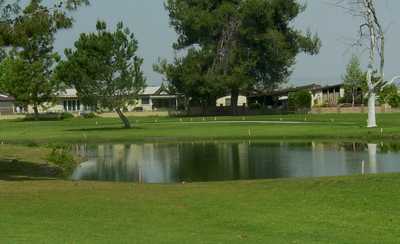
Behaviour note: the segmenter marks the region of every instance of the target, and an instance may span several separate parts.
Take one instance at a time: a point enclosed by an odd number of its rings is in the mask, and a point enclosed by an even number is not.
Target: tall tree
[[[19,7],[18,3],[6,5],[4,1],[0,2],[0,10],[3,14],[0,23],[0,48],[3,50],[1,55],[4,59],[0,66],[0,89],[12,96],[22,105],[33,105],[35,116],[37,119],[39,114],[38,107],[44,103],[50,102],[60,87],[58,83],[53,80],[53,69],[55,65],[59,60],[59,56],[54,50],[53,46],[56,33],[60,30],[70,28],[73,22],[72,18],[68,15],[67,11],[74,9],[81,3],[87,3],[87,0],[69,0],[60,2],[52,7],[48,7],[39,0],[30,0],[21,11]]]
[[[131,126],[129,121],[123,113],[123,108],[129,104],[134,102],[138,95],[145,88],[145,80],[141,67],[144,60],[136,55],[138,48],[138,43],[133,35],[127,27],[126,29],[121,21],[114,32],[108,32],[106,23],[99,21],[97,24],[97,33],[81,34],[80,38],[75,43],[75,50],[67,49],[65,52],[67,60],[61,62],[57,68],[57,75],[58,79],[77,89],[78,95],[86,105],[91,105],[109,109],[117,112],[125,127],[130,128]]]
[[[171,24],[175,29],[179,36],[174,46],[178,50],[185,49],[189,47],[197,47],[213,55],[213,63],[203,75],[214,82],[221,84],[225,92],[232,94],[232,109],[236,110],[239,93],[255,86],[262,87],[269,87],[286,80],[291,73],[291,68],[298,53],[303,52],[315,54],[319,51],[320,41],[316,36],[313,37],[310,33],[304,34],[292,27],[292,22],[305,8],[294,0],[223,0],[219,1],[209,0],[200,0],[196,1],[186,0],[167,0],[166,7],[169,12]]]
[[[362,71],[361,67],[360,62],[357,56],[353,55],[346,69],[346,73],[342,78],[344,83],[346,95],[351,97],[352,106],[354,108],[357,97],[363,94],[359,94],[359,92],[363,87],[364,83],[366,82],[365,77],[365,72]]]
[[[188,111],[192,105],[199,105],[204,108],[210,105],[210,101],[215,100],[220,93],[220,89],[215,82],[211,82],[204,74],[208,72],[209,68],[213,63],[212,55],[209,55],[203,51],[191,47],[188,51],[186,56],[180,57],[175,57],[173,63],[169,63],[165,60],[161,60],[159,63],[154,65],[154,70],[163,75],[169,84],[171,90],[184,95],[185,105],[185,110]]]
[[[337,3],[340,4],[346,3],[349,8],[348,8],[352,14],[361,18],[359,37],[360,37],[356,44],[362,45],[365,41],[369,52],[368,65],[368,69],[366,77],[368,88],[368,120],[367,127],[372,128],[377,127],[376,116],[376,104],[377,94],[386,86],[392,84],[395,80],[400,79],[400,76],[396,76],[389,82],[385,81],[385,76],[384,72],[385,64],[385,34],[381,22],[381,20],[378,14],[375,0],[342,0]]]

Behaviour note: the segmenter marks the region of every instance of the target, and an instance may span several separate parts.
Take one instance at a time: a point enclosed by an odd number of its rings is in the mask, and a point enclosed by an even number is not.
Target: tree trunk
[[[130,123],[128,119],[123,113],[119,107],[117,110],[116,108],[116,111],[119,116],[119,117],[123,123],[125,128],[127,129],[131,128],[131,127]]]
[[[352,94],[352,106],[354,109],[355,105],[355,92],[353,87]]]
[[[36,105],[33,106],[34,114],[34,118],[35,120],[39,120],[39,115],[38,106]]]
[[[235,116],[237,113],[237,108],[238,104],[239,92],[237,89],[232,89],[231,94],[231,104],[232,112]]]
[[[377,127],[376,118],[376,95],[375,91],[370,91],[370,93],[368,99],[368,128],[373,128]]]

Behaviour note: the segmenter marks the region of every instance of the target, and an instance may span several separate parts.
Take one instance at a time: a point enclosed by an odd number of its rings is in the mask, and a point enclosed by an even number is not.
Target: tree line
[[[186,110],[193,106],[215,106],[215,99],[221,96],[230,95],[232,109],[235,113],[239,94],[254,91],[271,91],[287,81],[291,74],[296,57],[300,53],[317,55],[321,47],[321,40],[309,31],[303,32],[294,28],[292,23],[307,7],[296,0],[166,0],[165,7],[169,14],[170,24],[179,36],[173,47],[179,53],[172,62],[161,60],[154,66],[154,70],[162,74],[169,85],[170,90],[184,95]],[[99,106],[116,111],[126,127],[130,127],[129,121],[123,113],[122,108],[135,100],[147,84],[141,68],[143,59],[137,55],[138,43],[133,33],[120,22],[112,32],[104,21],[99,21],[93,33],[82,33],[72,48],[65,50],[65,59],[54,50],[55,35],[60,31],[71,28],[74,23],[71,13],[83,5],[89,4],[88,0],[60,0],[50,7],[41,0],[29,0],[24,6],[17,1],[0,0],[0,91],[5,92],[15,97],[16,101],[22,105],[32,105],[37,118],[39,113],[38,107],[55,100],[55,95],[67,88],[72,87],[76,89],[79,97],[86,105]],[[361,35],[370,37],[371,42],[370,67],[374,65],[376,51],[383,60],[384,39],[376,13],[374,0],[351,1],[363,15],[366,22],[361,27],[368,27]],[[383,80],[383,61],[379,69],[370,68],[366,74],[370,105],[374,105],[376,90],[387,86]],[[379,80],[374,83],[374,76]]]

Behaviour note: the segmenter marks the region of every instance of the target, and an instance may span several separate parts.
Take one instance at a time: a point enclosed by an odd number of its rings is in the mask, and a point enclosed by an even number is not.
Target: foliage
[[[206,76],[205,75],[212,63],[212,56],[204,51],[194,48],[190,48],[188,51],[186,56],[182,57],[176,57],[173,63],[169,64],[166,60],[161,60],[158,65],[154,65],[154,70],[164,75],[169,84],[170,89],[178,93],[185,95],[185,103],[186,111],[189,107],[189,105],[198,105],[205,106],[213,104],[218,96],[222,94],[218,85]]]
[[[350,102],[353,106],[357,103],[362,103],[363,99],[363,93],[366,89],[366,73],[361,69],[360,62],[357,56],[353,55],[349,63],[346,68],[346,74],[342,78],[344,83],[345,91],[345,96],[346,102]]]
[[[391,107],[396,108],[400,107],[400,99],[399,88],[394,84],[387,86],[382,89],[379,95],[379,102],[382,104],[389,104]]]
[[[63,113],[43,113],[37,116],[33,114],[29,114],[25,116],[24,121],[36,121],[34,120],[41,121],[53,121],[69,119],[74,118],[73,114],[65,112]]]
[[[70,175],[77,165],[77,163],[72,153],[71,152],[72,149],[70,145],[60,144],[53,144],[48,146],[51,150],[51,151],[47,157],[47,160],[52,163],[60,167],[64,170],[64,176]]]
[[[178,39],[174,46],[178,50],[194,47],[211,56],[212,62],[207,65],[207,71],[202,73],[203,79],[208,79],[222,89],[223,93],[232,95],[232,103],[235,108],[239,92],[255,88],[271,87],[286,80],[291,72],[291,68],[295,61],[296,55],[301,52],[316,54],[321,44],[319,39],[309,33],[304,34],[292,27],[291,23],[305,8],[296,1],[292,0],[261,0],[239,1],[225,0],[221,1],[207,0],[194,1],[186,0],[168,0],[166,6],[170,16],[170,22],[178,34]]]
[[[43,4],[41,0],[30,0],[21,11],[18,2],[12,5],[7,5],[4,0],[0,2],[0,10],[2,13],[2,19],[0,22],[0,43],[2,63],[0,65],[0,89],[4,92],[15,97],[16,101],[24,106],[33,105],[36,117],[38,114],[38,106],[46,102],[51,102],[55,93],[60,90],[60,84],[53,79],[53,68],[59,60],[59,56],[54,50],[53,46],[56,33],[60,30],[72,27],[72,18],[67,15],[67,10],[76,8],[80,4],[88,1],[72,0],[61,2],[53,7],[48,7]]]
[[[82,114],[82,117],[86,119],[91,119],[98,118],[98,117],[95,113],[91,112],[92,113],[86,113]]]
[[[300,90],[302,91],[298,91],[290,93],[289,92],[288,102],[288,106],[290,110],[295,111],[307,111],[311,108],[312,100],[312,96],[309,91],[305,90]]]
[[[67,49],[65,52],[67,60],[61,62],[57,69],[57,78],[61,81],[77,89],[78,95],[84,104],[105,108],[116,111],[127,128],[131,127],[129,121],[121,111],[128,104],[133,103],[145,86],[145,80],[141,67],[144,60],[137,56],[138,43],[133,35],[128,28],[125,28],[122,22],[117,25],[117,29],[113,32],[107,31],[106,23],[99,21],[97,24],[97,33],[81,34],[79,40],[75,42],[75,50]]]

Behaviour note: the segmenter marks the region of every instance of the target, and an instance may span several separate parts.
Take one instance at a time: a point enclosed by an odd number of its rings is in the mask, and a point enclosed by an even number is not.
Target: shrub
[[[91,112],[93,113],[87,113],[80,115],[84,118],[87,119],[91,119],[98,118],[98,117],[95,113]]]
[[[399,108],[400,106],[400,96],[398,95],[394,95],[390,97],[388,103],[392,108]]]
[[[261,109],[262,105],[261,107],[261,104],[257,103],[253,103],[249,104],[249,109],[253,110],[257,110]]]
[[[289,94],[288,101],[288,107],[290,111],[302,111],[309,110],[311,107],[312,101],[312,97],[309,91],[305,90],[301,90],[301,91],[294,92]]]
[[[71,151],[71,147],[70,145],[58,144],[54,144],[52,145],[48,145],[51,150],[50,154],[47,156],[47,160],[51,163],[58,166],[63,169],[64,173],[64,176],[70,175],[77,165],[77,163]]]
[[[75,117],[70,113],[44,113],[39,115],[37,119],[34,114],[29,114],[25,116],[24,121],[33,121],[37,120],[42,121],[51,121],[69,119]]]

